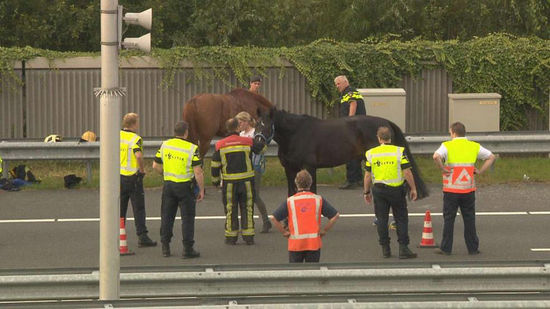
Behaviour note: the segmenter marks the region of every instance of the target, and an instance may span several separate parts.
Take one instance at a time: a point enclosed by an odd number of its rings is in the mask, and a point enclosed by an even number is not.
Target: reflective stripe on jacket
[[[179,138],[173,138],[163,142],[155,157],[162,159],[164,180],[178,183],[191,181],[193,179],[194,175],[192,164],[194,160],[199,160],[198,157],[194,159],[198,146]]]
[[[443,192],[462,193],[468,193],[476,190],[474,177],[475,163],[481,146],[475,142],[460,138],[461,139],[455,139],[443,143],[447,150],[447,159],[445,165],[446,169],[451,171],[448,176],[443,176]]]
[[[403,154],[405,148],[392,145],[383,144],[367,151],[365,155],[366,157],[366,166],[370,166],[373,183],[382,183],[389,186],[398,187],[404,183],[404,179],[401,166],[410,162],[408,160]]]
[[[141,147],[137,144],[141,137],[133,132],[121,130],[120,133],[120,174],[126,176],[130,176],[136,174],[138,170],[138,165],[136,157],[133,149],[141,149]]]
[[[322,206],[322,197],[310,192],[300,192],[287,199],[288,217],[288,225],[290,234],[288,242],[288,251],[304,251],[309,250],[314,251],[320,249],[322,245],[321,238],[319,233],[321,224]]]
[[[251,155],[253,140],[248,137],[243,137],[233,134],[221,140],[216,143],[216,151],[212,157],[211,165],[212,171],[213,181],[219,181],[220,169],[221,171],[221,178],[225,181],[239,181],[249,179],[254,177],[254,171],[251,160]]]

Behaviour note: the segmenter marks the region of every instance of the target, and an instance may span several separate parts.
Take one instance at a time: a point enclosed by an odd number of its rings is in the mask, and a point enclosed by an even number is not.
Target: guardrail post
[[[8,176],[8,162],[5,160],[3,160],[2,165],[2,170],[3,168],[2,174],[2,178],[6,178],[7,180]]]
[[[92,180],[92,162],[91,160],[87,160],[86,165],[87,183],[90,184],[91,184]]]

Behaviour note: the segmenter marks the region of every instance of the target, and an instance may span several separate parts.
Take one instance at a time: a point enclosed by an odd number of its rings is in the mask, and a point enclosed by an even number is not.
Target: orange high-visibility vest
[[[446,176],[443,176],[443,192],[462,193],[468,193],[476,190],[474,177],[475,163],[481,146],[477,143],[462,138],[460,139],[455,139],[443,143],[447,149],[447,160],[445,164],[446,169],[450,170],[450,175]]]
[[[321,238],[319,233],[321,224],[322,204],[322,197],[310,192],[300,192],[287,199],[288,217],[288,221],[290,234],[288,242],[288,251],[304,251],[309,250],[314,251],[320,249],[322,245]]]

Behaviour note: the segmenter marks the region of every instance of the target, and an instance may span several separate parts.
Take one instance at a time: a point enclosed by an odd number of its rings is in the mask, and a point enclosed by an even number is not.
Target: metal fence
[[[91,57],[79,57],[49,62],[41,57],[24,63],[17,63],[14,73],[25,81],[24,85],[19,85],[3,77],[0,82],[0,139],[42,138],[51,134],[58,134],[67,137],[77,137],[87,130],[91,130],[99,134],[99,100],[93,96],[93,88],[100,86],[100,59]],[[135,57],[122,60],[120,67],[120,85],[127,88],[129,94],[122,99],[122,113],[133,112],[140,114],[140,135],[150,137],[169,136],[172,125],[181,118],[184,103],[198,93],[225,93],[240,85],[234,75],[229,78],[229,85],[220,80],[209,81],[196,79],[191,66],[184,66],[175,75],[173,83],[168,88],[161,85],[165,73],[152,58],[144,57]],[[420,77],[404,76],[401,85],[407,92],[407,127],[405,131],[409,133],[446,133],[448,124],[448,93],[453,93],[452,79],[445,70],[437,69],[423,71]],[[287,64],[282,75],[279,67],[268,69],[261,90],[262,94],[280,108],[293,113],[304,113],[320,118],[328,118],[331,110],[311,98],[305,79],[291,64]],[[547,124],[539,119],[545,118],[538,114],[528,112],[530,130],[538,130],[547,129]],[[353,85],[360,88],[364,85]]]
[[[89,183],[91,180],[91,162],[99,159],[100,142],[89,143],[67,142],[55,143],[33,142],[0,142],[0,155],[3,159],[3,176],[7,177],[10,161],[21,160],[87,160],[87,176]],[[550,153],[550,133],[546,132],[532,133],[534,132],[522,134],[508,133],[499,133],[468,135],[469,139],[479,142],[496,154],[523,154]],[[432,154],[442,142],[449,139],[448,135],[434,135],[430,136],[410,136],[406,137],[413,154]],[[161,144],[161,140],[145,140],[143,146],[145,158],[153,158]],[[278,146],[273,140],[265,152],[266,156],[277,156]],[[213,151],[214,141],[212,141],[206,157],[210,157]]]
[[[407,267],[403,266],[374,268],[358,265],[318,264],[316,270],[303,265],[303,269],[272,267],[268,266],[229,270],[216,269],[212,266],[199,270],[186,270],[182,269],[174,271],[124,272],[120,274],[120,290],[122,298],[179,297],[245,297],[327,295],[357,295],[398,294],[471,293],[496,293],[507,294],[548,293],[550,280],[549,264],[533,263],[533,265],[517,266],[495,266],[463,265],[447,266],[439,264],[427,266]],[[94,271],[90,273],[78,273],[6,275],[0,275],[0,301],[21,300],[41,300],[98,299],[99,273]],[[540,305],[548,306],[550,302],[545,299]]]

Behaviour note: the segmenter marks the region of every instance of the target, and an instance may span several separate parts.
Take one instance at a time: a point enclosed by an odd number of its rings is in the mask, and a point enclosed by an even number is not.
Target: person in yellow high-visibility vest
[[[388,127],[382,126],[377,130],[377,135],[380,145],[367,151],[365,155],[366,157],[364,183],[364,197],[367,204],[374,200],[375,215],[378,220],[377,228],[379,239],[379,243],[382,247],[382,251],[383,257],[387,258],[391,256],[390,241],[388,230],[388,223],[390,206],[395,220],[399,246],[399,259],[416,258],[417,254],[412,252],[408,247],[409,242],[408,227],[408,214],[406,196],[406,188],[404,184],[405,179],[410,187],[410,198],[414,201],[417,197],[416,185],[411,170],[411,165],[404,153],[404,148],[393,145],[391,145],[391,132]]]
[[[178,208],[180,208],[182,223],[182,231],[184,251],[183,258],[196,258],[200,256],[199,252],[194,249],[194,226],[196,210],[196,202],[200,202],[204,196],[204,188],[203,171],[201,167],[202,161],[199,156],[198,146],[186,141],[188,125],[184,120],[176,123],[174,130],[175,137],[163,142],[154,159],[153,168],[164,176],[161,209],[161,232],[162,253],[165,258],[170,256],[170,242],[173,235],[173,226]]]
[[[143,179],[145,175],[144,163],[142,145],[142,138],[136,133],[139,127],[139,116],[135,113],[128,113],[123,118],[122,126],[123,128],[120,132],[120,173],[121,177],[120,192],[120,217],[126,219],[126,215],[129,201],[131,200],[138,240],[138,247],[152,247],[157,245],[156,241],[149,238],[146,223],[146,215],[143,185]]]
[[[452,250],[454,224],[458,208],[460,208],[464,223],[464,236],[467,248],[470,255],[475,255],[480,253],[479,248],[479,239],[477,235],[475,223],[475,190],[476,190],[474,178],[475,174],[480,174],[484,172],[492,165],[495,160],[495,156],[489,151],[476,142],[470,141],[465,137],[466,133],[466,127],[460,122],[455,122],[450,127],[450,135],[452,140],[443,143],[434,153],[433,158],[437,167],[441,170],[443,177],[443,215],[444,219],[443,234],[440,248],[435,249],[437,254],[450,255]],[[485,160],[481,168],[477,169],[475,166],[477,159]]]

